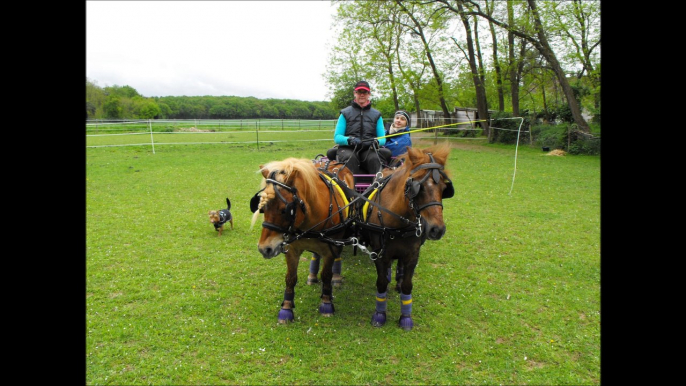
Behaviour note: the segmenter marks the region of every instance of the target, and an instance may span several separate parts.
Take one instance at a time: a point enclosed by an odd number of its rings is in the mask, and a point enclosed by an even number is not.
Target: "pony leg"
[[[308,278],[307,281],[307,285],[311,285],[315,283],[318,283],[319,281],[317,277],[319,271],[321,255],[320,257],[317,253],[313,253],[313,254],[310,261]]]
[[[342,263],[342,257],[338,256],[334,261],[332,271],[333,272],[332,283],[334,287],[339,287],[342,283],[341,269]]]
[[[297,269],[299,261],[300,253],[296,253],[292,250],[286,253],[287,272],[285,276],[286,288],[284,294],[284,299],[281,305],[281,309],[278,314],[278,322],[281,324],[286,324],[294,320],[293,308],[295,308],[294,298],[295,294],[294,288],[297,283]]]
[[[396,282],[396,286],[395,288],[397,292],[401,292],[401,285],[403,278],[404,275],[402,263],[401,265],[400,262],[397,264],[396,271],[396,277],[395,275]],[[390,274],[389,272],[389,276],[390,278]]]
[[[332,301],[333,297],[332,292],[332,282],[333,272],[334,256],[330,254],[324,257],[324,263],[321,274],[322,284],[321,303],[320,301],[319,311],[322,316],[327,317],[333,316],[335,309]],[[339,256],[340,254],[340,248],[339,250]]]
[[[400,327],[407,331],[412,330],[413,326],[413,321],[411,316],[412,310],[412,295],[411,295],[413,286],[412,279],[415,267],[416,267],[416,261],[413,262],[404,267],[404,276],[399,284],[401,305],[401,315],[398,322]]]
[[[377,271],[377,291],[376,295],[375,312],[372,316],[371,321],[372,326],[376,327],[380,327],[386,324],[387,288],[390,281],[390,272],[386,262],[379,259],[375,260]]]

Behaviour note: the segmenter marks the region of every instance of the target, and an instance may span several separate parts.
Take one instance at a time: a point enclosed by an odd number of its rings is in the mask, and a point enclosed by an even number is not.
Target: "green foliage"
[[[116,96],[122,98],[127,98],[142,97],[133,87],[127,85],[123,86],[113,85],[114,86],[105,87],[104,89],[105,93],[111,96]]]
[[[144,147],[86,149],[86,203],[85,383],[89,385],[211,385],[469,384],[476,385],[521,384],[600,384],[600,158],[584,156],[544,157],[539,149],[519,147],[516,179],[513,186],[513,145],[473,145],[473,141],[456,142],[446,166],[457,192],[454,198],[444,200],[443,215],[448,231],[442,240],[425,242],[414,278],[413,301],[414,330],[405,333],[396,326],[401,304],[397,292],[389,291],[387,326],[371,328],[376,274],[368,255],[343,248],[343,286],[334,289],[336,315],[328,319],[318,315],[320,287],[305,285],[309,254],[304,254],[298,269],[299,282],[295,290],[295,323],[283,326],[275,322],[283,295],[285,268],[283,257],[265,260],[256,250],[261,218],[252,229],[249,199],[259,188],[259,164],[292,156],[309,158],[325,149],[319,144],[286,143],[259,151],[250,145],[170,145],[157,148],[156,154]],[[220,238],[208,220],[207,210],[224,208],[226,196],[231,198],[235,229],[226,228]]]
[[[104,114],[105,114],[105,118],[116,119],[124,118],[123,113],[123,109],[121,105],[121,99],[117,96],[111,95],[107,97],[107,98],[103,106]]]
[[[568,147],[567,152],[571,154],[577,155],[581,154],[590,155],[600,155],[600,138],[590,139],[586,139],[578,138],[575,142],[571,143]]]
[[[514,116],[509,112],[499,112],[497,111],[491,114],[491,124],[493,132],[493,143],[513,144],[517,144],[518,133],[520,137],[520,142],[522,141],[521,134],[519,134],[521,123],[521,131],[526,131],[528,127],[528,119],[525,119],[523,123],[518,119],[506,119]],[[498,119],[500,118],[506,118],[504,119]]]
[[[599,137],[596,136],[590,137],[574,133],[574,125],[566,124],[554,125],[537,125],[532,127],[532,136],[536,145],[540,147],[549,147],[551,150],[556,149],[561,149],[575,155],[600,155],[601,142]],[[600,126],[595,124],[590,127],[596,129],[595,134],[600,134]]]
[[[537,125],[532,127],[531,133],[535,144],[541,147],[548,147],[551,149],[561,149],[566,147],[567,139],[567,124],[562,124],[560,125]]]

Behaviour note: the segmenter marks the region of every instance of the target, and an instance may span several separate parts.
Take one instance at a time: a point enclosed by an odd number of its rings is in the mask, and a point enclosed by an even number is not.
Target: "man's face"
[[[360,105],[366,104],[366,103],[370,97],[370,93],[366,90],[362,89],[356,91],[354,91],[355,101],[355,102]]]

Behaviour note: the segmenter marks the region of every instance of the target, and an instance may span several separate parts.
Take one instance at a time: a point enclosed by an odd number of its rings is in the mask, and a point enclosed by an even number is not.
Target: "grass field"
[[[327,319],[318,315],[320,287],[305,285],[309,255],[303,255],[295,299],[295,323],[278,326],[277,316],[283,296],[285,267],[282,256],[265,261],[256,249],[261,227],[250,228],[249,200],[259,187],[258,165],[292,156],[310,159],[327,148],[316,142],[266,144],[258,150],[254,145],[179,145],[143,146],[86,149],[86,384],[91,385],[150,385],[421,384],[600,384],[600,158],[589,156],[547,156],[539,149],[519,146],[516,177],[511,195],[515,147],[455,142],[447,167],[455,186],[456,196],[443,202],[447,236],[424,244],[415,276],[413,299],[414,330],[406,333],[396,326],[401,307],[398,294],[389,290],[388,325],[376,329],[369,324],[375,305],[375,270],[367,255],[343,250],[343,286],[334,289],[336,316]],[[231,199],[235,228],[218,237],[207,217],[207,210],[223,208],[226,196]]]

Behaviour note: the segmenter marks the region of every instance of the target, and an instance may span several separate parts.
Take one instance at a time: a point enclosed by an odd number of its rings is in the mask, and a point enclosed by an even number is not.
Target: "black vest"
[[[368,141],[376,138],[377,136],[376,129],[377,123],[381,116],[381,113],[377,110],[371,107],[371,103],[363,108],[361,108],[354,100],[351,105],[345,108],[340,111],[346,119],[346,124],[345,135],[359,138],[363,141]]]

